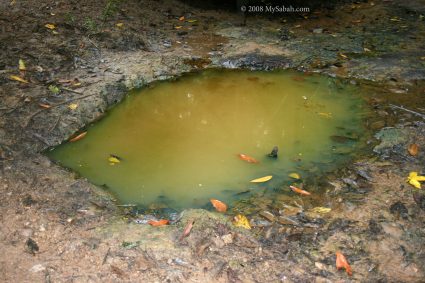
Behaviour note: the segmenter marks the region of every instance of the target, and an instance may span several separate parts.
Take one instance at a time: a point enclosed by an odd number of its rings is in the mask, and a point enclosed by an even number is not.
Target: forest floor
[[[425,277],[425,194],[405,181],[411,171],[425,174],[425,115],[425,69],[425,6],[423,1],[392,0],[342,4],[333,9],[317,10],[307,14],[248,15],[245,26],[241,14],[195,8],[178,1],[95,1],[0,1],[0,220],[0,252],[0,281],[5,282],[379,282],[423,282]],[[331,212],[314,216],[298,212],[293,223],[278,221],[279,212],[288,217],[290,212],[275,210],[268,202],[258,206],[257,215],[266,210],[272,214],[250,231],[235,227],[231,222],[233,215],[231,210],[226,214],[202,210],[185,210],[177,223],[163,227],[153,227],[135,222],[133,216],[116,206],[112,197],[86,180],[51,162],[42,152],[70,138],[86,125],[102,117],[108,109],[124,98],[130,89],[199,69],[213,67],[265,70],[290,68],[306,72],[318,72],[367,88],[371,95],[366,99],[374,114],[365,122],[368,129],[377,134],[370,144],[370,155],[362,157],[330,176],[318,176],[328,188],[326,195],[336,201]],[[345,255],[353,270],[352,277],[335,267],[335,253],[338,249]],[[193,229],[187,237],[180,239],[186,224],[194,220]],[[21,58],[26,67],[17,65]],[[411,112],[390,105],[403,106]]]

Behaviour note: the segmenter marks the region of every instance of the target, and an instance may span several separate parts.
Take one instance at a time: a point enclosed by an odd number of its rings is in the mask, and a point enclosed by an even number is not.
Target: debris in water
[[[268,176],[267,176],[255,179],[250,181],[252,183],[261,183],[266,182],[272,179],[272,176],[270,175]]]
[[[247,161],[249,163],[259,163],[259,161],[258,161],[252,157],[249,156],[244,154],[238,154],[238,157],[242,160]]]
[[[240,215],[236,215],[234,218],[233,224],[237,227],[241,227],[247,229],[251,229],[251,226],[247,218],[243,215],[239,214]]]
[[[291,185],[290,187],[292,191],[293,191],[299,194],[304,195],[311,195],[311,193],[307,191],[301,189]]]
[[[210,199],[210,201],[214,207],[218,212],[226,212],[227,210],[227,205],[224,203],[218,200],[214,199]]]
[[[268,154],[269,157],[273,158],[277,158],[278,156],[278,146],[274,146],[271,152],[271,153]]]

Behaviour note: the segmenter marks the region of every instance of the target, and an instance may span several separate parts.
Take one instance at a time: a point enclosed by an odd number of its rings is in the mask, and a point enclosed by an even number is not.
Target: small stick
[[[425,114],[420,113],[406,108],[402,106],[392,105],[394,104],[389,104],[391,108],[392,107],[398,109],[403,110],[407,112],[411,113],[420,117],[423,119],[425,119]]]
[[[110,251],[111,248],[109,247],[103,259],[102,264],[103,266],[105,264],[109,255]]]
[[[65,87],[60,87],[61,89],[66,91],[78,94],[80,94],[80,95],[84,93]]]

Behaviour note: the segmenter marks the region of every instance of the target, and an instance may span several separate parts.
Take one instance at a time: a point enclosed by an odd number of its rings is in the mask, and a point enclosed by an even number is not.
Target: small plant
[[[71,26],[75,24],[75,16],[71,13],[69,12],[65,14],[65,21],[68,25],[72,25]]]
[[[120,0],[107,0],[107,2],[105,7],[103,10],[102,14],[102,18],[103,22],[107,22],[105,21],[110,17],[111,17],[117,13],[119,4],[122,1]]]
[[[91,18],[86,18],[86,19],[83,25],[87,30],[89,34],[95,34],[97,32],[98,28],[98,23],[97,25],[96,21]]]

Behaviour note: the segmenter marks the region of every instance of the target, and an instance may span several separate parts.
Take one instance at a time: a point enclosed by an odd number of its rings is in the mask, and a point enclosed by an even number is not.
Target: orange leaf
[[[156,221],[152,220],[148,221],[148,225],[149,224],[152,226],[162,226],[167,225],[169,224],[169,220],[163,219]]]
[[[192,229],[194,222],[194,220],[190,220],[187,224],[182,235],[181,236],[179,240],[180,241],[184,238],[188,236],[190,233]]]
[[[338,270],[343,268],[345,269],[347,274],[350,276],[352,275],[352,271],[351,267],[345,257],[341,252],[337,251],[336,254],[336,267]]]
[[[224,203],[218,200],[214,199],[210,199],[210,201],[215,208],[218,212],[226,212],[227,210],[227,205]]]
[[[291,185],[290,187],[292,191],[293,191],[299,194],[304,195],[311,195],[311,193],[307,191],[301,189]]]
[[[39,106],[46,109],[51,108],[51,105],[47,104],[39,103]]]
[[[419,153],[418,152],[419,149],[417,144],[410,144],[408,147],[408,151],[410,155],[415,156]]]
[[[88,132],[82,132],[82,133],[76,136],[75,137],[70,139],[69,141],[71,142],[75,142],[83,138],[84,138],[87,133]]]
[[[238,154],[238,157],[242,160],[247,161],[249,163],[259,163],[259,161],[258,161],[252,157],[249,156],[244,154]]]

